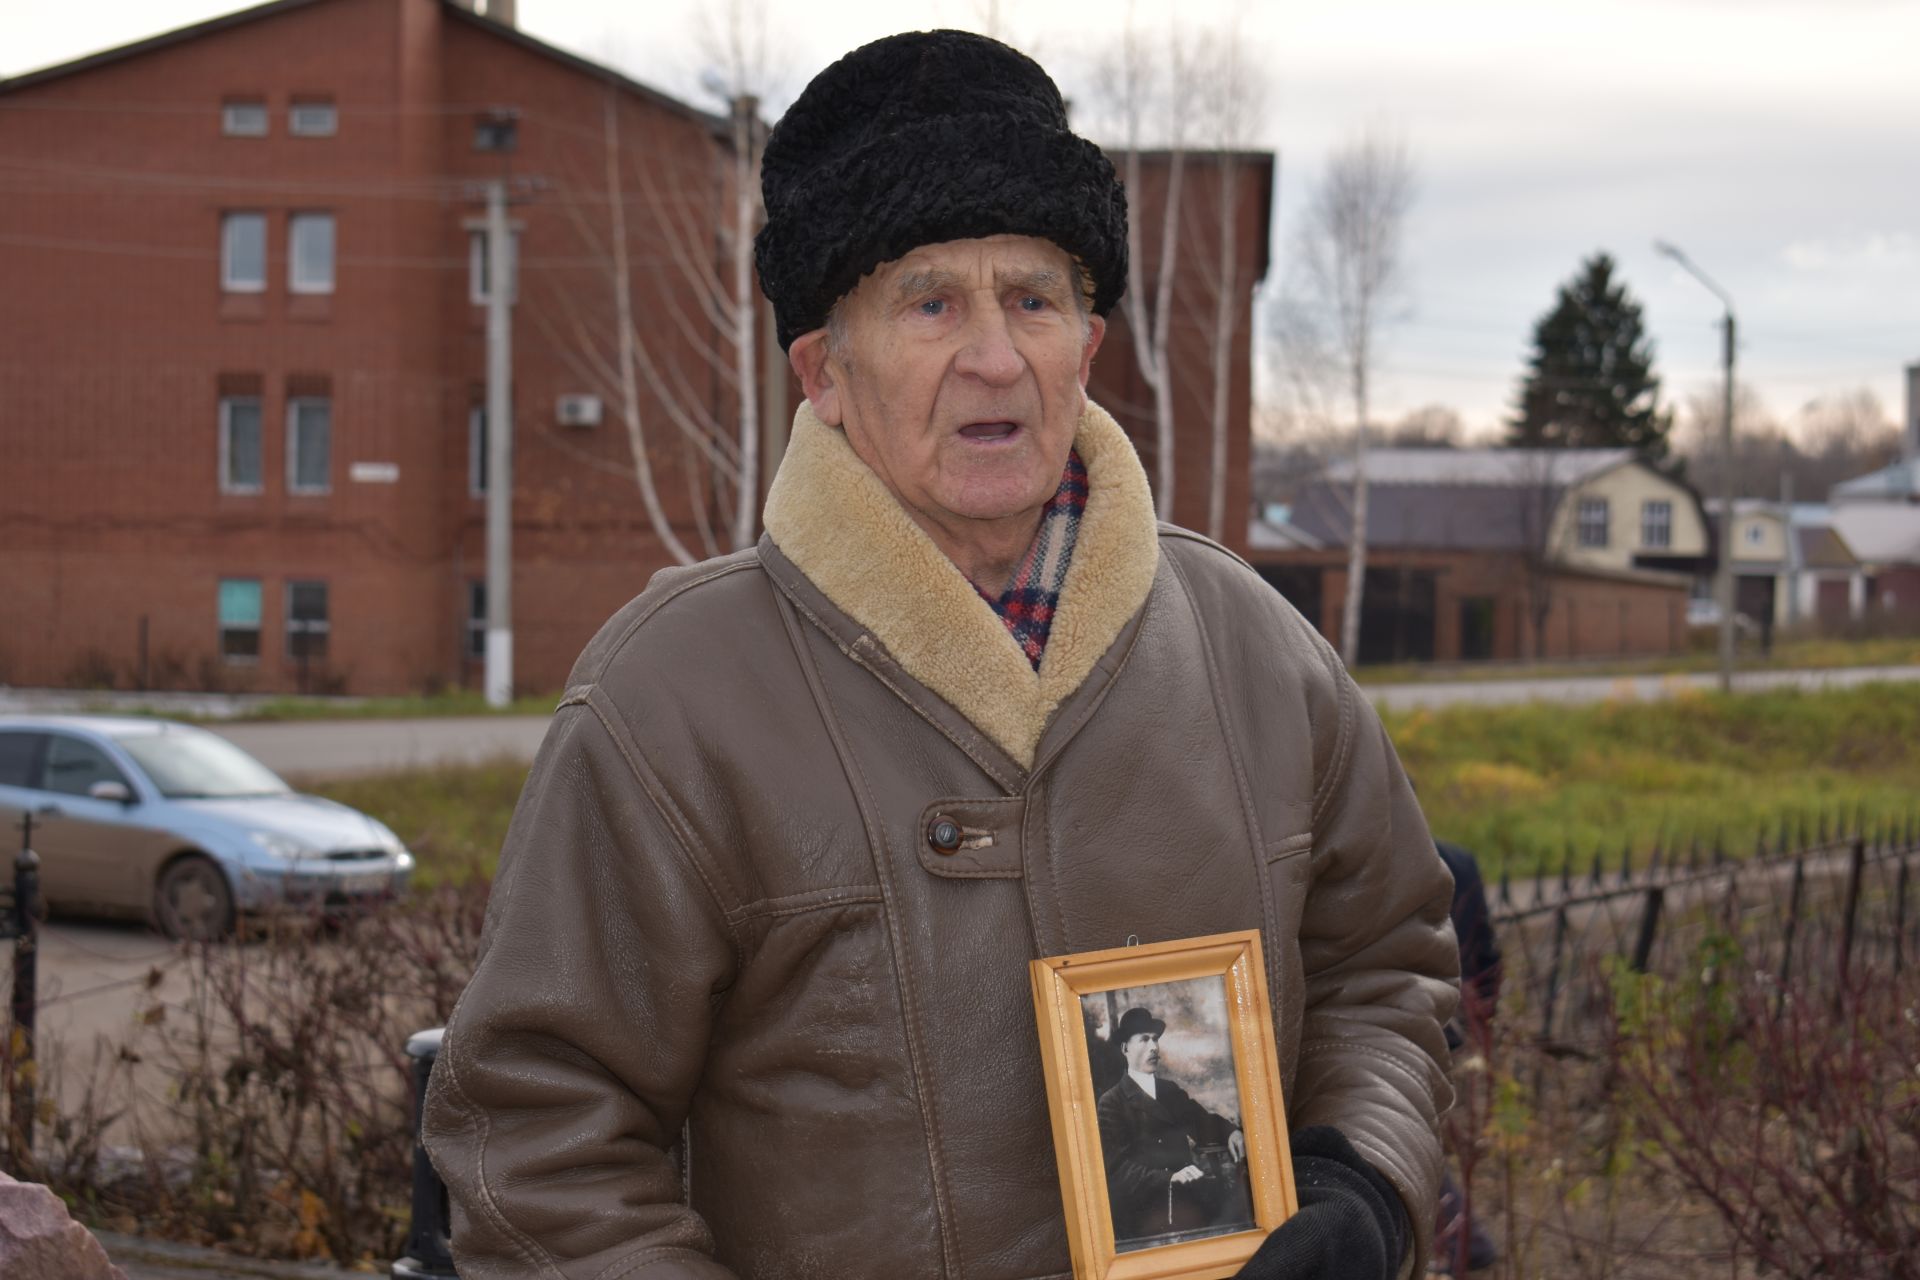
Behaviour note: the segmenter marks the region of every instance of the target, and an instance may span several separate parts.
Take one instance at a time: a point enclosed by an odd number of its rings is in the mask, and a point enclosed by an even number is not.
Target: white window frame
[[[268,136],[270,129],[270,113],[265,99],[234,99],[222,103],[222,136],[233,137],[260,138]],[[258,112],[258,128],[248,128],[240,126],[236,111],[256,108]]]
[[[1605,497],[1583,497],[1578,500],[1576,511],[1578,545],[1584,548],[1604,548],[1610,546],[1610,500]]]
[[[334,292],[337,269],[337,225],[335,216],[331,211],[315,210],[292,213],[288,219],[288,286],[291,292],[304,295],[329,294]],[[300,274],[301,256],[299,251],[300,231],[303,225],[322,225],[326,226],[327,259],[325,276],[303,279]]]
[[[1673,503],[1669,500],[1658,500],[1651,499],[1642,501],[1641,538],[1643,546],[1652,549],[1668,549],[1672,547]]]
[[[469,301],[473,305],[485,305],[490,301],[489,292],[485,286],[487,228],[469,224],[467,228],[469,245],[468,266]],[[515,224],[509,230],[508,274],[510,282],[509,304],[518,303],[518,270],[521,248],[521,228]]]
[[[289,493],[305,495],[324,495],[331,492],[331,477],[333,425],[331,396],[290,396],[287,402],[286,417],[287,485]],[[300,407],[317,404],[324,405],[327,411],[327,433],[326,482],[318,486],[301,485],[298,479],[299,455]]]
[[[483,403],[470,406],[468,417],[469,497],[478,499],[486,496],[487,442],[486,437],[486,408]]]
[[[263,643],[264,602],[263,581],[257,578],[223,578],[218,580],[216,599],[216,640],[222,661],[230,665],[258,665]],[[219,606],[218,589],[229,582],[251,583],[261,598],[257,600],[257,618],[252,628],[255,635],[255,652],[251,655],[234,655],[227,652],[225,639],[228,632],[240,632],[249,629],[241,626],[228,626],[218,613]]]
[[[295,100],[288,105],[288,131],[290,136],[314,138],[336,136],[338,127],[338,107],[332,100]],[[324,117],[317,116],[309,117],[303,127],[302,112],[325,112]]]
[[[264,409],[262,396],[256,395],[228,395],[220,397],[218,408],[218,444],[219,488],[222,493],[240,495],[258,495],[264,488]],[[259,478],[251,485],[234,482],[232,472],[232,455],[233,407],[243,403],[250,403],[254,408],[261,455],[261,464]]]
[[[285,649],[287,661],[297,663],[303,659],[295,651],[295,637],[318,634],[325,637],[326,651],[317,655],[307,654],[306,661],[326,661],[330,659],[331,607],[331,594],[327,581],[320,579],[289,579],[286,583],[284,607],[286,640]],[[293,613],[297,587],[319,586],[325,606],[322,618],[317,621],[296,619]]]
[[[221,288],[226,293],[263,293],[267,284],[267,262],[269,255],[269,220],[265,212],[246,210],[233,210],[222,213],[220,246],[221,262]],[[260,271],[257,279],[236,279],[234,272],[234,237],[236,228],[242,219],[254,220],[260,226]]]

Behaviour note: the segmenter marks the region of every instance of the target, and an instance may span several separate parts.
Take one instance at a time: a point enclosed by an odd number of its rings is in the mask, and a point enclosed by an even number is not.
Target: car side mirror
[[[133,794],[124,782],[111,780],[101,780],[91,784],[87,793],[92,799],[114,802],[124,805],[131,805],[134,800]]]

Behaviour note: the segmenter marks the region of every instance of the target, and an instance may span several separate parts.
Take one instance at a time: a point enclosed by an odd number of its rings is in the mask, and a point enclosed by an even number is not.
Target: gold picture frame
[[[1297,1202],[1265,969],[1257,930],[1033,960],[1030,965],[1046,1085],[1075,1280],[1219,1280],[1235,1275],[1272,1229],[1296,1211]],[[1171,1024],[1141,1007],[1113,1015],[1116,992],[1136,996],[1145,988],[1164,988],[1168,998],[1199,999],[1207,1008],[1187,1020],[1200,1028],[1187,1037],[1197,1044],[1211,1038],[1215,1063],[1223,1043],[1230,1044],[1231,1087],[1237,1095],[1244,1158],[1224,1173],[1247,1198],[1216,1212],[1227,1224],[1155,1235],[1116,1233],[1115,1205],[1103,1154],[1100,1104],[1095,1091],[1094,1047],[1102,1024],[1110,1040],[1117,1028],[1155,1023],[1153,1072],[1157,1071],[1159,1038]],[[1129,1101],[1122,1076],[1104,1094],[1116,1136],[1121,1106]],[[1175,1224],[1172,1179],[1167,1179],[1168,1226]],[[1215,1067],[1216,1095],[1226,1096],[1227,1074]],[[1103,1073],[1112,1073],[1117,1046],[1102,1058]],[[1177,1086],[1169,1098],[1194,1102]],[[1102,999],[1111,1017],[1100,1024]],[[1216,1123],[1231,1123],[1203,1109]]]

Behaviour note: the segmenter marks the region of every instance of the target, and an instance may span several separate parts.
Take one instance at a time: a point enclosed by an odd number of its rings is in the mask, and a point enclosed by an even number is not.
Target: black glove
[[[1242,1280],[1394,1280],[1411,1238],[1410,1222],[1398,1192],[1353,1147],[1336,1128],[1315,1125],[1294,1133],[1291,1144],[1299,1211],[1271,1233],[1237,1276]]]

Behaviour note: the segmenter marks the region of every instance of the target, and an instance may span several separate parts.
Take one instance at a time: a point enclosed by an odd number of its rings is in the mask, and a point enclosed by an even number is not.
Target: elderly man
[[[1248,1276],[1388,1278],[1426,1252],[1440,1172],[1437,1116],[1447,1097],[1441,1027],[1455,1000],[1447,879],[1381,727],[1318,635],[1231,553],[1156,520],[1145,476],[1125,435],[1083,390],[1126,273],[1125,197],[1103,153],[1070,132],[1056,86],[1027,57],[982,37],[942,32],[895,36],[851,53],[815,78],[768,139],[758,266],[804,393],[756,549],[658,576],[584,650],[529,779],[504,849],[477,971],[451,1020],[427,1109],[428,1144],[454,1201],[454,1248],[466,1280],[883,1277],[1024,1280],[1071,1270],[1026,967],[1033,957],[1255,927],[1263,932],[1303,1210],[1264,1242]]]
[[[1115,1031],[1127,1072],[1097,1100],[1097,1117],[1114,1231],[1119,1242],[1198,1228],[1246,1227],[1254,1221],[1246,1184],[1233,1169],[1203,1169],[1197,1153],[1208,1146],[1221,1149],[1236,1163],[1245,1157],[1245,1136],[1237,1124],[1207,1110],[1175,1082],[1160,1076],[1160,1039],[1167,1025],[1142,1006],[1123,1014]]]

